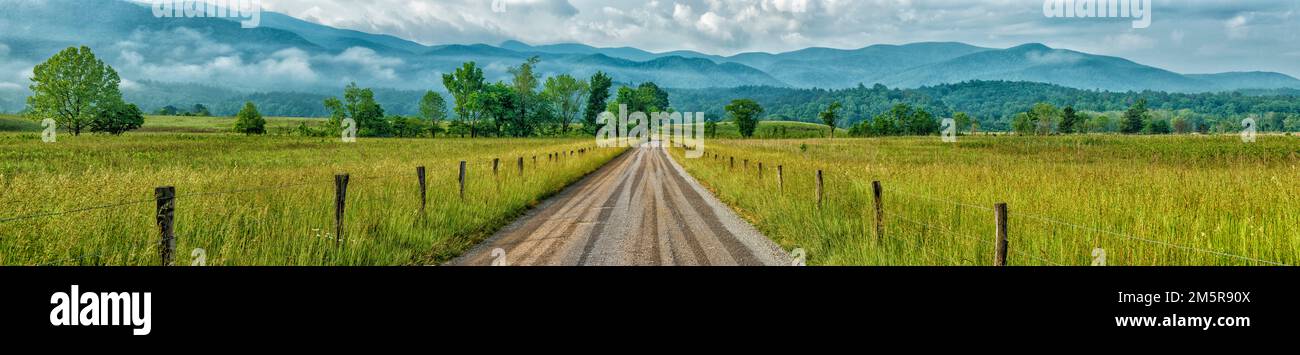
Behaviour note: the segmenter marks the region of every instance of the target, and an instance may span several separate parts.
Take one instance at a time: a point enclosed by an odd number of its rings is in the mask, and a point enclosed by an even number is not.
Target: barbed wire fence
[[[100,203],[89,206],[0,217],[0,225],[10,225],[100,211],[110,211],[143,206],[153,204],[159,233],[156,239],[116,240],[109,246],[100,250],[75,252],[71,255],[59,256],[46,260],[50,254],[45,254],[37,260],[25,263],[32,266],[90,266],[105,265],[104,261],[112,257],[124,257],[128,260],[134,260],[148,253],[156,254],[158,261],[156,265],[175,266],[175,248],[174,219],[177,200],[196,200],[219,196],[244,195],[288,190],[311,186],[323,187],[335,186],[335,233],[332,237],[337,247],[343,238],[346,213],[347,182],[361,180],[392,182],[390,180],[416,178],[413,185],[417,186],[421,214],[425,210],[428,199],[428,181],[425,166],[419,166],[406,173],[350,176],[346,173],[336,174],[332,180],[321,178],[305,178],[289,183],[257,187],[207,191],[177,194],[172,186],[156,187],[154,199],[129,199],[121,201]],[[550,166],[560,166],[595,150],[595,146],[572,147],[540,154],[531,151],[515,158],[514,174],[524,179],[530,162],[535,171]],[[501,178],[513,175],[499,157],[488,161],[476,161],[475,165],[469,165],[469,160],[459,161],[455,185],[459,187],[461,202],[465,201],[465,189],[469,182],[468,169],[482,167],[492,175],[484,175],[500,184]],[[9,201],[5,205],[42,200],[39,198],[23,198]],[[206,251],[199,247],[194,253],[204,252],[206,259]],[[546,170],[543,174],[554,174],[552,170]],[[539,159],[544,154],[547,160]]]

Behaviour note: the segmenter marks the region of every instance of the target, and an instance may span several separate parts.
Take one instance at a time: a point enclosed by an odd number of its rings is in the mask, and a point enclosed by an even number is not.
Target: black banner
[[[1297,328],[1293,268],[872,268],[450,268],[179,268],[0,268],[5,287],[0,299],[8,311],[3,319],[6,337],[20,341],[44,338],[138,341],[265,338],[274,341],[340,336],[359,338],[437,333],[443,336],[492,332],[604,332],[667,327],[675,332],[749,329],[768,332],[834,330],[847,333],[862,330],[923,331],[935,334],[1077,334],[1194,337],[1238,336],[1289,332]],[[104,304],[118,304],[120,325],[86,325],[114,317]],[[147,307],[147,322],[140,314]]]

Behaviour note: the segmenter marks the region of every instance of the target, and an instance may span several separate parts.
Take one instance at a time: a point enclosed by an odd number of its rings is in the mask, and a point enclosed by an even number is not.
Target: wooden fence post
[[[493,161],[493,173],[494,177],[498,175],[498,172],[500,160],[499,158],[494,158]]]
[[[818,169],[816,176],[816,194],[817,206],[818,208],[822,207],[823,197],[823,185],[824,187],[823,171]]]
[[[880,181],[872,181],[875,215],[875,226],[878,244],[883,243],[884,237],[883,209],[882,194],[882,186]]]
[[[734,169],[734,165],[735,160],[734,155],[733,157],[729,157],[730,159],[729,168]]]
[[[335,200],[335,237],[336,247],[341,245],[344,235],[344,222],[346,198],[346,191],[350,178],[349,174],[337,174],[335,177],[335,185],[336,189]]]
[[[422,214],[425,212],[427,204],[427,194],[426,171],[426,167],[421,166],[416,168],[416,172],[418,180],[420,196],[420,213]]]
[[[174,222],[175,202],[175,188],[171,186],[165,186],[155,188],[155,197],[157,202],[156,219],[160,234],[159,249],[159,254],[161,262],[161,266],[172,266],[175,247]]]
[[[783,165],[778,165],[777,173],[778,183],[779,190],[783,192],[784,188],[783,169]]]
[[[459,173],[458,177],[459,187],[459,194],[462,201],[465,197],[466,173],[466,161],[460,161],[459,166]]]
[[[994,266],[1007,266],[1008,240],[1007,222],[1008,214],[1007,203],[999,203],[995,205],[996,229],[996,237]]]
[[[519,157],[517,165],[518,165],[518,172],[520,176],[524,176],[525,161],[523,157]]]
[[[763,163],[759,162],[757,166],[758,166],[758,178],[761,179],[763,178]]]

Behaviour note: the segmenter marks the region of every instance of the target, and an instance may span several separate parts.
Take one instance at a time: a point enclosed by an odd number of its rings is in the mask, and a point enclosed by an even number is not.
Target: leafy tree
[[[830,133],[830,138],[833,139],[839,118],[838,112],[842,106],[840,102],[836,101],[831,104],[827,109],[818,114],[823,124],[829,127]]]
[[[539,121],[537,104],[538,98],[537,89],[539,85],[539,77],[534,71],[540,61],[539,57],[533,56],[517,67],[513,67],[508,70],[513,77],[511,87],[515,95],[514,106],[518,116],[512,117],[515,130],[510,134],[518,136],[531,134],[533,129]],[[497,122],[497,127],[503,127],[505,122]],[[528,127],[523,130],[518,129]]]
[[[1144,131],[1149,134],[1160,135],[1166,135],[1171,133],[1172,131],[1169,121],[1161,119],[1154,119],[1149,121],[1145,127],[1144,126]]]
[[[967,131],[971,128],[973,120],[967,113],[963,112],[956,112],[953,118],[956,125],[956,129],[959,133],[963,131]]]
[[[609,97],[609,90],[612,85],[612,80],[609,76],[602,72],[598,72],[591,77],[589,85],[590,92],[588,98],[586,109],[583,117],[584,129],[588,134],[595,134],[599,128],[597,123],[597,119],[600,113],[605,112],[606,108],[606,102]]]
[[[1018,135],[1025,136],[1034,134],[1036,127],[1036,125],[1034,121],[1028,113],[1018,113],[1012,121],[1012,128]]]
[[[551,104],[558,122],[560,133],[568,133],[570,124],[576,120],[584,101],[589,93],[588,84],[567,74],[563,74],[556,77],[548,78],[545,83],[542,95]]]
[[[345,88],[344,99],[344,106],[350,116],[357,122],[359,130],[368,130],[377,131],[385,116],[383,108],[375,101],[373,90],[369,88],[360,88],[355,83],[351,83]]]
[[[256,107],[252,102],[246,102],[244,106],[237,115],[235,127],[235,131],[239,133],[250,134],[266,134],[265,126],[266,121]]]
[[[333,97],[324,100],[324,105],[331,113],[331,129],[335,130],[344,119],[349,118],[355,121],[358,129],[358,135],[365,136],[389,136],[389,122],[384,119],[385,115],[383,108],[375,101],[373,90],[367,88],[360,88],[355,83],[351,83],[344,89],[344,97],[342,101]]]
[[[648,114],[654,112],[666,112],[670,111],[670,107],[669,94],[663,90],[656,84],[652,82],[647,82],[639,85],[636,92],[637,96],[637,101],[643,105],[640,111]]]
[[[1059,132],[1063,134],[1072,134],[1076,132],[1076,127],[1078,123],[1078,116],[1073,106],[1067,106],[1063,111],[1061,122],[1059,128]]]
[[[736,99],[726,106],[726,111],[730,113],[737,125],[741,135],[745,138],[752,137],[757,126],[757,117],[764,112],[763,108],[756,102],[750,99]]]
[[[1035,127],[1035,133],[1039,135],[1051,135],[1061,115],[1060,111],[1053,105],[1049,103],[1040,103],[1034,105],[1027,114],[1029,118]]]
[[[485,122],[479,127],[473,128],[474,131],[487,130],[492,134],[501,135],[509,135],[519,137],[531,135],[534,128],[526,117],[519,116],[519,105],[518,98],[512,86],[500,82],[485,86],[484,90],[478,95],[483,115],[491,122]]]
[[[32,84],[29,88],[33,94],[27,98],[27,114],[32,120],[54,119],[59,127],[78,135],[90,126],[97,115],[123,101],[119,90],[120,78],[115,70],[98,59],[88,47],[69,47],[44,62],[35,66],[33,70]]]
[[[211,117],[211,112],[205,105],[201,104],[195,104],[193,108],[192,108],[190,112],[193,116],[202,117]]]
[[[143,112],[135,105],[120,101],[107,105],[101,107],[99,112],[89,126],[90,131],[115,135],[120,135],[127,131],[137,129],[143,125],[144,121]]]
[[[179,109],[173,106],[169,105],[157,110],[156,113],[157,115],[166,116],[176,116],[180,114]]]
[[[446,119],[447,114],[446,103],[442,96],[439,93],[429,90],[424,95],[419,103],[420,117],[428,123],[430,135],[436,139],[437,132],[441,131],[442,121]]]
[[[1149,118],[1147,107],[1147,101],[1144,99],[1139,99],[1130,109],[1125,112],[1121,128],[1121,132],[1125,134],[1136,134],[1142,132],[1145,127],[1146,123]]]
[[[1192,128],[1190,120],[1185,117],[1178,117],[1173,120],[1173,129],[1175,133],[1182,134],[1186,134],[1191,133]]]
[[[476,128],[481,111],[480,104],[481,99],[478,97],[485,86],[483,71],[476,66],[475,62],[470,61],[463,64],[461,68],[456,69],[453,73],[443,75],[443,82],[445,87],[454,97],[454,109],[457,114],[457,120],[468,125],[470,137],[476,137]]]
[[[407,138],[420,137],[428,130],[427,126],[429,123],[421,118],[404,116],[399,115],[388,118],[389,125],[393,136],[403,138]]]

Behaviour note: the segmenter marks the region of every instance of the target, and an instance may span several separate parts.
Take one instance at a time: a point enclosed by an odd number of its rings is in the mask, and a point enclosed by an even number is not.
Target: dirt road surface
[[[452,261],[449,265],[580,266],[725,266],[792,265],[791,257],[704,189],[661,149],[649,145],[631,150],[539,206],[464,255]]]

